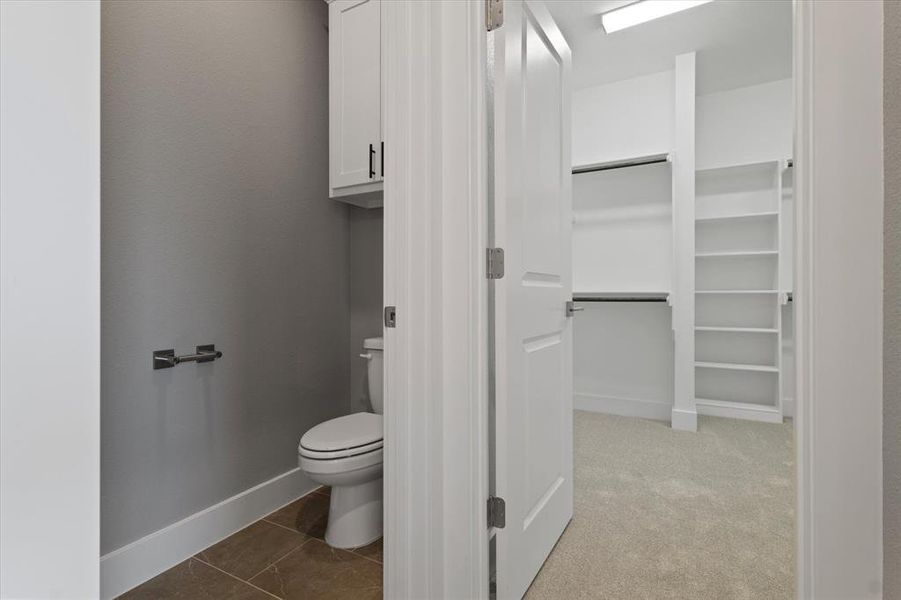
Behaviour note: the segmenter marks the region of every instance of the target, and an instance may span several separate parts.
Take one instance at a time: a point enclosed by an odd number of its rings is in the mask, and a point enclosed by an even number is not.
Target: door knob
[[[565,307],[565,317],[573,317],[576,312],[584,311],[584,307],[576,306],[574,301],[571,300],[566,302]]]

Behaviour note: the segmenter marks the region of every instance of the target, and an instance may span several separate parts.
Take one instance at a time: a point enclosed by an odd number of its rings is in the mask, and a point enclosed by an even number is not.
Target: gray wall
[[[360,357],[363,339],[382,335],[383,285],[383,210],[351,208],[350,217],[351,240],[350,263],[350,344],[351,366],[351,412],[370,410],[367,388],[367,362]]]
[[[349,411],[349,222],[347,206],[327,199],[327,5],[323,2],[201,2],[104,2],[102,16],[102,552],[107,552],[295,467],[298,438],[309,426]],[[215,343],[225,354],[220,362],[151,371],[151,350],[173,347],[182,354],[203,343]]]
[[[884,270],[885,283],[884,300],[884,521],[884,587],[886,600],[901,600],[901,2],[887,0],[884,4],[885,18],[884,43],[884,77],[885,179]]]

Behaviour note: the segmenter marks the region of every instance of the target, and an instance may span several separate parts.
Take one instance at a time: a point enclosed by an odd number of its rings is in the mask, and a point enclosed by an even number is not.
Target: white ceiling
[[[792,68],[792,13],[791,0],[719,0],[611,34],[605,34],[601,26],[601,13],[629,3],[631,0],[546,0],[547,5],[573,50],[574,88],[578,89],[672,69],[675,55],[697,50],[697,94],[705,94],[790,77]]]

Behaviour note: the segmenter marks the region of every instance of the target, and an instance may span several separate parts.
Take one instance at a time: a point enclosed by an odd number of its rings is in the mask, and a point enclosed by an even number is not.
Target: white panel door
[[[565,315],[565,304],[572,296],[571,216],[570,103],[571,52],[543,3],[530,0],[504,2],[505,24],[495,32],[495,243],[505,249],[506,273],[495,285],[496,411],[496,494],[506,500],[506,527],[496,532],[498,598],[521,598],[573,515],[572,446],[572,319]]]
[[[333,189],[374,182],[381,180],[381,65],[380,0],[336,0],[329,5],[330,158],[330,184]]]

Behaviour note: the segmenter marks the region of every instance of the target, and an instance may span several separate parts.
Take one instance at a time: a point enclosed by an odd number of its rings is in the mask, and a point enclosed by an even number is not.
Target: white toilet
[[[332,419],[315,426],[303,435],[298,448],[300,466],[312,480],[321,484],[331,486],[330,506],[325,541],[334,548],[354,548],[367,545],[382,536],[383,524],[382,499],[383,428],[382,424],[383,398],[383,337],[364,339],[364,353],[360,355],[368,361],[368,387],[373,413],[357,413]]]

